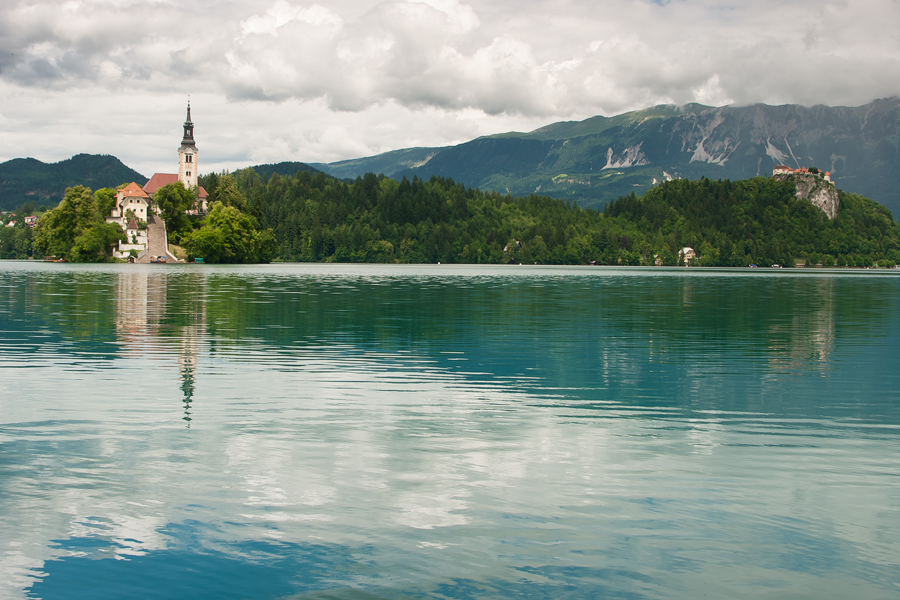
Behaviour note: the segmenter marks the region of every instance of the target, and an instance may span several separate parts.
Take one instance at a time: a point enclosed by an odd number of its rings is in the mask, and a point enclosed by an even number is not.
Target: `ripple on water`
[[[661,598],[793,596],[887,598],[900,584],[897,486],[900,476],[897,352],[900,279],[665,270],[295,265],[146,269],[139,266],[55,267],[17,263],[0,271],[0,473],[0,596],[21,597],[391,597],[612,597]]]

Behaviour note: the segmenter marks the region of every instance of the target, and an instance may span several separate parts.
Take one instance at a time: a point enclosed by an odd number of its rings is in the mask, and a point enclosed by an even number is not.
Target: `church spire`
[[[186,120],[183,126],[184,128],[184,136],[182,141],[182,145],[186,145],[191,146],[196,145],[193,136],[193,123],[191,120],[190,105],[190,101],[188,101],[187,108],[187,113]]]
[[[179,158],[179,168],[178,179],[187,189],[193,189],[198,187],[198,149],[194,140],[193,131],[194,125],[191,119],[190,102],[188,99],[186,120],[184,124],[184,134],[181,145],[178,150]],[[206,207],[201,207],[204,212]]]

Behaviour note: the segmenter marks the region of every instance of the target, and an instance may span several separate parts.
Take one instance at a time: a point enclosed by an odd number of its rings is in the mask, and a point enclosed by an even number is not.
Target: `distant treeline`
[[[661,184],[640,197],[632,194],[609,203],[602,212],[581,208],[571,202],[534,195],[520,198],[477,190],[440,177],[399,181],[370,174],[350,182],[301,171],[292,176],[261,177],[250,168],[229,175],[210,174],[201,181],[215,202],[219,187],[237,188],[246,200],[246,211],[275,236],[275,255],[286,261],[437,263],[507,263],[635,265],[677,265],[682,247],[692,247],[698,254],[695,264],[707,266],[792,265],[797,257],[812,264],[862,266],[900,263],[900,227],[885,207],[857,195],[840,192],[840,215],[833,222],[808,201],[796,199],[794,184],[765,177],[739,181],[677,180]]]
[[[204,219],[184,217],[182,202],[161,200],[160,208],[169,227],[169,241],[182,244],[190,256],[202,256],[209,262],[264,262],[276,258],[285,261],[403,263],[507,263],[633,265],[677,265],[682,247],[692,247],[698,255],[692,263],[704,266],[793,265],[796,259],[827,266],[885,266],[900,263],[900,228],[886,208],[861,196],[841,192],[839,215],[833,222],[807,200],[797,200],[793,183],[764,177],[738,181],[676,180],[661,184],[640,197],[630,193],[608,204],[602,212],[580,207],[568,201],[533,195],[519,198],[471,188],[444,178],[397,180],[370,174],[350,182],[302,170],[291,176],[261,176],[250,168],[232,173],[208,174],[199,181],[209,193],[210,214]],[[16,226],[0,231],[0,258],[23,258],[31,253],[31,235]],[[91,257],[103,261],[109,252],[96,251]]]

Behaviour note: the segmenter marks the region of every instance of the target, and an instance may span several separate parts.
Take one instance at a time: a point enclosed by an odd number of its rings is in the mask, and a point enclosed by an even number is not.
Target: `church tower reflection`
[[[182,418],[190,428],[197,381],[198,356],[202,353],[206,335],[205,295],[206,285],[206,274],[202,272],[183,272],[171,273],[154,269],[144,270],[129,270],[118,275],[116,298],[116,329],[121,355],[146,360],[167,362],[176,357],[178,384],[181,394]]]
[[[192,420],[191,411],[196,382],[196,375],[201,334],[205,331],[205,319],[201,304],[201,310],[196,314],[197,321],[181,326],[178,359],[179,375],[181,383],[182,399],[184,414],[182,418],[189,428]]]

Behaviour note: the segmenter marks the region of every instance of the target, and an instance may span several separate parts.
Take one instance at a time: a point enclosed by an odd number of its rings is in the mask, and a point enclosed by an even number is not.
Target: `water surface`
[[[0,597],[19,598],[789,598],[896,598],[900,593],[900,418],[900,278],[892,273],[583,268],[280,265],[241,267],[154,265],[85,266],[4,262],[0,272]]]

